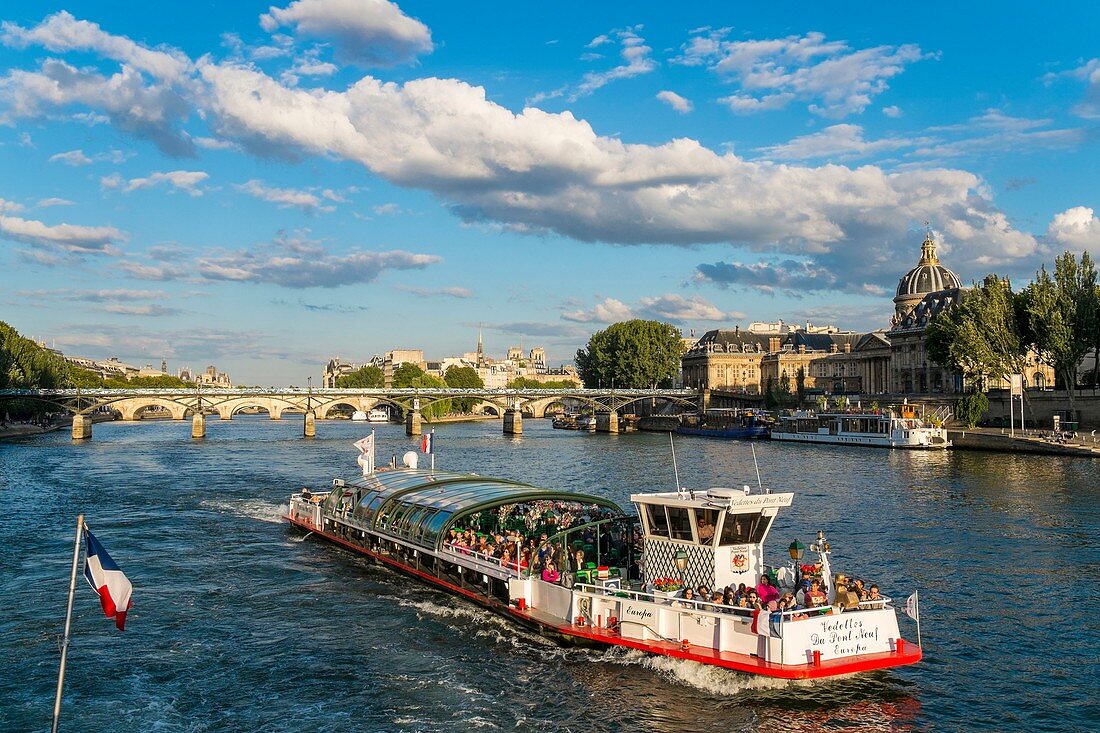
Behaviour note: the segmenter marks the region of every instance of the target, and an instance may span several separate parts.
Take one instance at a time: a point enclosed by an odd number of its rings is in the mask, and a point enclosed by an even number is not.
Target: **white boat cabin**
[[[658,578],[674,578],[694,587],[703,584],[711,588],[740,585],[756,586],[765,569],[763,545],[779,509],[791,506],[794,493],[752,493],[745,489],[713,488],[703,491],[689,491],[632,495],[631,500],[637,507],[645,538],[644,577],[650,588]]]

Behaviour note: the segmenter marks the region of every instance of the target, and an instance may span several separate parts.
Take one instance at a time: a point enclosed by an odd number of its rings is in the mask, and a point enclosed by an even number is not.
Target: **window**
[[[689,515],[688,509],[679,507],[666,507],[668,515],[669,525],[672,539],[694,541]]]
[[[771,522],[772,517],[765,517],[758,513],[752,514],[725,514],[720,539],[720,545],[753,544],[761,542]]]
[[[666,538],[670,537],[667,518],[665,514],[663,506],[645,504],[647,521],[651,535]]]
[[[696,509],[696,527],[698,532],[700,544],[711,545],[713,542],[718,520],[718,510],[712,509]]]

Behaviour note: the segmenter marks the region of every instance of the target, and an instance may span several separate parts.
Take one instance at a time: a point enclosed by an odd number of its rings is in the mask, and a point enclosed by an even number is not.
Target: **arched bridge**
[[[313,435],[315,421],[328,419],[336,412],[370,411],[381,406],[395,418],[404,419],[408,434],[419,434],[421,427],[421,411],[434,403],[455,398],[473,399],[475,411],[503,417],[505,433],[521,434],[523,417],[544,417],[550,409],[567,403],[592,410],[607,432],[617,432],[618,413],[642,401],[657,401],[687,409],[699,408],[703,393],[692,389],[645,389],[641,390],[585,389],[379,389],[218,388],[214,389],[111,389],[0,390],[0,410],[5,401],[26,400],[41,402],[74,416],[73,437],[78,439],[91,437],[91,417],[98,413],[112,412],[125,421],[138,420],[149,414],[169,415],[176,420],[193,419],[193,437],[205,436],[205,417],[215,415],[227,421],[240,411],[265,411],[273,421],[281,419],[285,413],[304,414],[305,435]]]

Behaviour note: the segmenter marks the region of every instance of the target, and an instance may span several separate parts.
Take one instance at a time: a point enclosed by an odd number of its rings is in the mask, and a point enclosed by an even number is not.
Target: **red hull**
[[[765,661],[754,656],[685,644],[655,641],[644,641],[621,637],[615,630],[567,623],[555,623],[538,617],[530,610],[523,610],[498,602],[397,561],[390,557],[376,553],[316,528],[311,524],[285,516],[293,525],[323,537],[327,540],[353,551],[369,556],[383,564],[491,608],[526,625],[566,637],[609,646],[620,646],[660,655],[722,667],[741,672],[783,679],[818,679],[852,674],[913,664],[921,660],[923,651],[916,644],[905,642],[901,652],[887,652],[823,661],[818,665],[782,665]]]

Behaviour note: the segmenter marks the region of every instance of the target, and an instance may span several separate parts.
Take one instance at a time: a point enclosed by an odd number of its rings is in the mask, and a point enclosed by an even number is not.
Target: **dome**
[[[922,243],[921,257],[917,265],[909,271],[900,279],[894,300],[896,307],[896,321],[903,319],[929,293],[961,288],[961,282],[957,275],[947,268],[941,265],[936,254],[936,245],[930,232]]]

